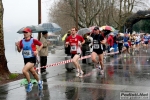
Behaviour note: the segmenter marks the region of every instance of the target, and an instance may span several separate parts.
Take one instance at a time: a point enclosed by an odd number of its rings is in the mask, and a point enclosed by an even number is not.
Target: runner
[[[131,43],[131,50],[130,48],[132,55],[134,55],[135,44],[135,40],[136,40],[133,33],[132,35],[131,33],[130,39],[129,39]]]
[[[122,52],[123,42],[123,38],[120,34],[119,32],[117,37],[116,41],[117,39],[119,53],[120,55]]]
[[[146,48],[144,48],[146,51],[147,53],[149,39],[150,39],[148,35],[148,33],[143,37],[144,41],[144,47]]]
[[[71,30],[71,34],[66,40],[66,46],[70,45],[71,49],[71,58],[73,58],[73,62],[77,70],[76,75],[78,77],[83,77],[83,72],[80,65],[79,66],[79,61],[78,61],[81,56],[81,47],[83,43],[84,45],[85,41],[86,40],[82,39],[84,38],[79,35],[77,35],[77,30],[74,26]]]
[[[140,38],[140,37],[137,33],[135,37],[136,39],[135,45],[136,43],[135,47],[136,46],[135,48],[138,52],[139,50]]]
[[[125,51],[124,57],[128,56],[126,54],[128,53],[129,56],[130,51],[129,53],[129,42],[128,44],[129,39],[128,34],[123,34],[125,35],[123,41],[124,39],[124,45],[125,49],[124,53]]]
[[[42,90],[43,88],[42,83],[43,85],[43,81],[39,80],[39,78],[35,70],[34,71],[34,67],[36,63],[36,57],[38,52],[36,50],[36,45],[40,46],[39,48],[39,52],[42,49],[43,45],[38,40],[31,38],[31,36],[32,32],[30,28],[26,28],[23,30],[24,34],[24,39],[23,39],[20,41],[16,43],[17,48],[18,52],[21,52],[22,49],[22,53],[24,60],[25,65],[23,69],[22,70],[22,71],[28,82],[28,85],[26,91],[29,92],[32,90],[33,85],[30,81],[30,76],[28,71],[30,71],[34,77],[38,82],[38,86],[39,90]]]
[[[106,43],[106,39],[105,41],[104,38],[101,34],[100,36],[99,27],[95,27],[94,30],[94,34],[92,35],[93,39],[93,51],[91,55],[92,60],[96,65],[96,67],[100,69],[100,74],[103,75],[104,74],[104,70],[103,57],[103,45],[101,45]],[[99,61],[96,60],[96,56],[98,55]]]

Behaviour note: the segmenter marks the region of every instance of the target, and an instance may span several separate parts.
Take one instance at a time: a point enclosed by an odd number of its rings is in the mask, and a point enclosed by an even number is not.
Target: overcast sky
[[[38,0],[3,0],[4,12],[4,31],[7,33],[11,31],[13,31],[13,32],[20,29],[22,27],[30,25],[37,25],[38,23]],[[54,0],[41,0],[42,2],[42,22],[47,22],[48,20],[48,11],[50,10],[48,10],[51,5],[52,5],[53,1]]]

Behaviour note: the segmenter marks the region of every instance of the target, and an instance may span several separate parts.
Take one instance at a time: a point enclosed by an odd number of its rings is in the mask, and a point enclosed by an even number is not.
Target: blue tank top
[[[126,44],[128,44],[129,37],[125,37],[123,38],[124,44],[128,45]]]
[[[144,41],[149,41],[149,36],[144,36]]]
[[[25,41],[25,39],[22,40],[23,47],[23,51],[22,52],[23,58],[28,58],[35,57],[33,53],[32,46],[31,46],[33,43],[33,38],[31,38],[30,41]]]

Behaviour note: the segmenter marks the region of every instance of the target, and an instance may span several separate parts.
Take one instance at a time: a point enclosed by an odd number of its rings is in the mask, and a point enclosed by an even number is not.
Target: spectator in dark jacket
[[[90,51],[89,43],[90,45],[91,41],[87,38],[87,34],[84,34],[83,37],[85,41],[84,45],[83,43],[81,50],[82,48],[82,56],[85,56],[86,51]],[[86,59],[84,59],[83,58],[82,63],[86,63]]]
[[[68,47],[65,46],[65,55],[66,53],[68,57],[69,56],[71,55],[70,52],[70,45],[66,46]],[[71,34],[71,32],[72,31],[68,30],[66,39],[65,38],[65,42],[66,40]]]

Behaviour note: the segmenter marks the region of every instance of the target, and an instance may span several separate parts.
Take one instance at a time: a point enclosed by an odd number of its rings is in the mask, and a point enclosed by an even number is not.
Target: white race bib
[[[128,44],[128,42],[124,42],[124,44]]]
[[[131,42],[131,44],[134,44],[134,42]]]
[[[71,51],[77,51],[77,50],[76,46],[71,46]]]
[[[31,50],[23,50],[23,55],[27,57],[33,56],[32,55]]]
[[[99,44],[94,44],[93,47],[93,49],[99,49],[99,47],[100,49]]]
[[[120,43],[122,43],[122,39],[121,41],[117,41]]]
[[[148,39],[144,39],[144,41],[148,41]]]

